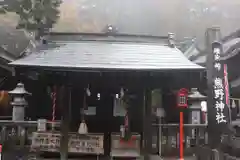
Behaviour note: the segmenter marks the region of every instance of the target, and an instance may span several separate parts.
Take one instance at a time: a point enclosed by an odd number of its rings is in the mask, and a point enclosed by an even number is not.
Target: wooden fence
[[[38,121],[18,121],[4,120],[0,120],[0,143],[2,146],[2,160],[19,159],[23,160],[36,159],[40,153],[40,152],[31,149],[30,144],[31,146],[31,137],[32,133],[36,131],[38,125]],[[60,124],[61,123],[57,123],[53,125],[57,128],[59,128]],[[47,123],[47,127],[51,127],[52,126],[51,122]]]

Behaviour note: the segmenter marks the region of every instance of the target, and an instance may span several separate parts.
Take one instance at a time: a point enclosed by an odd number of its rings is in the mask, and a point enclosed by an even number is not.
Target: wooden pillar
[[[151,89],[147,88],[144,91],[144,116],[143,120],[144,126],[143,131],[144,149],[144,160],[150,160],[150,156],[152,151],[152,135],[153,129],[151,119],[152,118],[151,111]]]
[[[68,140],[69,124],[70,118],[69,114],[70,114],[71,100],[71,90],[69,89],[67,89],[63,86],[62,86],[59,93],[60,95],[60,105],[62,113],[61,124],[61,132],[60,149],[60,154],[61,160],[67,160],[68,158]]]

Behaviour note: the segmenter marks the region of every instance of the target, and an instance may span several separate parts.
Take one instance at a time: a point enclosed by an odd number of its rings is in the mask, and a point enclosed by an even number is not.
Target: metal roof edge
[[[206,68],[197,64],[195,65],[199,67],[193,68],[175,68],[155,69],[137,69],[133,68],[129,69],[119,68],[86,68],[68,67],[61,66],[59,67],[43,66],[35,65],[31,65],[30,68],[44,68],[44,70],[61,71],[69,71],[86,72],[110,72],[114,71],[123,72],[132,72],[130,71],[139,72],[156,72],[173,71],[202,71],[206,69]],[[26,68],[24,67],[29,67],[29,65],[16,64],[13,62],[11,62],[7,65],[14,67],[21,67]]]
[[[91,36],[106,37],[110,36],[115,37],[127,37],[144,38],[161,39],[168,39],[168,38],[167,34],[166,36],[157,36],[144,34],[140,35],[129,34],[123,33],[113,33],[115,34],[111,33],[112,34],[108,33],[96,33],[80,32],[51,32],[46,35],[54,36],[61,35],[81,36]]]
[[[130,42],[144,42],[157,43],[169,45],[169,37],[167,36],[160,36],[144,35],[140,35],[124,34],[116,33],[118,34],[99,33],[71,33],[64,32],[50,32],[47,36],[49,41],[57,41],[61,40],[68,41],[73,41],[71,40],[80,41],[86,40],[91,41],[111,41]]]

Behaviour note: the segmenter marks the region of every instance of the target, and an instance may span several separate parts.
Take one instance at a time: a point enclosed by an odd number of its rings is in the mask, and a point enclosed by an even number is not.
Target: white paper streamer
[[[122,106],[121,105],[121,99],[114,98],[114,102],[113,115],[115,117],[119,117],[117,116],[124,117],[126,113],[126,112],[125,108]]]

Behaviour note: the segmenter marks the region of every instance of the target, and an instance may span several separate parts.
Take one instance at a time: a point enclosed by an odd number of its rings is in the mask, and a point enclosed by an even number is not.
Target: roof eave
[[[31,65],[17,64],[13,62],[12,62],[8,64],[10,65],[9,66],[15,67],[30,68],[35,68],[47,70],[58,71],[69,71],[86,72],[108,72],[115,71],[132,72],[130,71],[139,72],[153,72],[170,71],[180,71],[178,70],[185,71],[204,71],[205,69],[205,67],[200,66],[192,68],[155,68],[86,68],[75,67],[61,66],[47,66]]]

